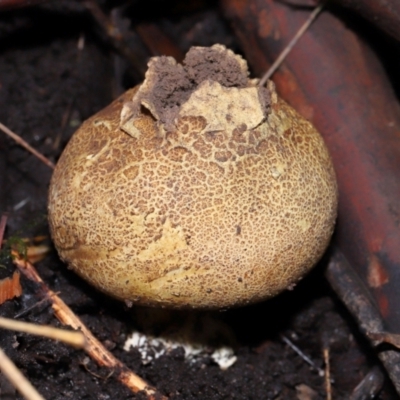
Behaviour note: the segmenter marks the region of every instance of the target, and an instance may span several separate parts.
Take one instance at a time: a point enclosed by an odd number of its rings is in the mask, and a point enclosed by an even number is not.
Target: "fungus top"
[[[258,80],[250,80],[247,63],[241,56],[235,54],[219,44],[209,47],[192,47],[187,54],[182,64],[177,63],[172,57],[161,56],[152,58],[149,62],[144,82],[131,101],[125,103],[121,113],[121,128],[133,136],[139,134],[131,124],[138,116],[142,107],[146,108],[159,123],[160,127],[163,131],[170,131],[174,129],[178,118],[187,115],[201,115],[207,119],[208,123],[207,129],[216,131],[246,125],[247,129],[251,129],[262,123],[270,112],[271,94],[269,89],[257,86]]]

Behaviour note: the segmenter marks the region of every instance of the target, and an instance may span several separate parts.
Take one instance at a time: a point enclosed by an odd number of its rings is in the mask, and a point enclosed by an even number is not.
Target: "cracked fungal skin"
[[[297,282],[321,257],[331,237],[336,216],[337,188],[333,168],[326,148],[318,132],[303,118],[276,95],[270,82],[269,87],[270,105],[261,104],[264,114],[259,124],[249,129],[245,123],[232,127],[227,118],[226,129],[210,130],[212,108],[198,114],[189,106],[189,114],[175,111],[173,124],[162,130],[156,112],[142,103],[131,124],[132,130],[121,130],[120,116],[124,106],[129,105],[141,89],[133,88],[83,124],[74,135],[59,160],[52,179],[49,198],[49,217],[52,236],[60,255],[74,271],[101,290],[121,300],[172,307],[223,308],[259,301],[275,295]],[[215,86],[215,81],[206,79],[200,86]],[[223,108],[230,100],[221,94],[220,98]],[[255,86],[250,79],[247,87]]]

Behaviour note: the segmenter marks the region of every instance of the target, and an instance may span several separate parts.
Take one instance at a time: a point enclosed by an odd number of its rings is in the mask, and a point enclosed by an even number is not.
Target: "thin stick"
[[[323,355],[325,367],[325,380],[326,396],[326,400],[332,400],[332,392],[330,374],[330,357],[329,348],[327,347],[323,349]]]
[[[281,339],[293,350],[306,362],[314,369],[318,372],[320,376],[324,376],[324,371],[320,368],[306,355],[293,343],[285,336],[284,335],[280,335]]]
[[[40,306],[45,303],[46,303],[46,306],[43,308],[47,308],[50,305],[47,298],[44,298],[42,299],[31,306],[25,309],[19,313],[15,314],[14,317],[16,319],[20,318],[26,314],[30,313],[32,310]],[[57,294],[59,294],[58,291]]]
[[[3,373],[13,385],[21,394],[25,399],[30,400],[45,400],[19,370],[15,365],[0,348],[0,369]]]
[[[55,167],[54,163],[53,163],[43,155],[36,150],[18,135],[12,131],[7,127],[0,122],[0,128],[3,132],[9,136],[19,144],[39,159],[49,167],[53,169],[55,168]]]
[[[163,399],[167,398],[162,396],[158,392],[145,381],[130,370],[120,361],[113,356],[90,331],[65,303],[52,291],[48,288],[39,275],[33,265],[21,257],[17,252],[13,251],[13,261],[22,273],[29,279],[39,284],[41,288],[43,295],[50,300],[53,309],[56,317],[63,324],[71,326],[74,329],[79,330],[84,334],[86,341],[85,350],[87,354],[101,366],[103,366],[114,369],[117,379],[135,393],[143,391],[147,394],[148,400]]]
[[[45,337],[50,339],[57,340],[72,346],[76,348],[84,348],[85,344],[85,338],[82,332],[73,331],[69,331],[48,326],[42,326],[30,323],[0,317],[0,327],[6,329],[22,332]]]
[[[310,26],[322,10],[324,6],[324,2],[323,2],[317,6],[310,15],[306,21],[298,31],[289,43],[280,54],[278,57],[261,79],[258,86],[264,86],[267,81],[274,73],[284,60],[290,52],[301,37]]]

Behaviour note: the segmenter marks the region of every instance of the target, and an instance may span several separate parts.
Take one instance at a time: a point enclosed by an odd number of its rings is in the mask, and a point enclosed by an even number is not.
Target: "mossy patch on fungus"
[[[320,135],[312,126],[277,96],[272,82],[265,88],[258,88],[256,80],[249,80],[246,62],[219,44],[210,48],[192,48],[181,66],[167,57],[151,59],[144,84],[128,92],[84,123],[74,135],[60,159],[53,176],[49,196],[49,219],[54,242],[61,256],[76,272],[103,291],[117,298],[146,304],[179,307],[223,308],[258,301],[275,295],[299,280],[321,257],[332,235],[337,207],[337,185],[329,155]]]

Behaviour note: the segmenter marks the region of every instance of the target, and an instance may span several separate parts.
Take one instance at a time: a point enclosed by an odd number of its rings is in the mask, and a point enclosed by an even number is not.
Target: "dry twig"
[[[306,355],[291,341],[285,336],[284,335],[280,335],[281,339],[285,343],[294,351],[307,363],[315,370],[317,371],[320,376],[324,376],[324,371],[320,368]]]
[[[44,399],[31,384],[19,370],[15,365],[0,348],[0,368],[3,373],[19,392],[28,400],[44,400]]]
[[[43,308],[47,308],[50,305],[48,299],[46,298],[44,298],[39,301],[35,303],[31,306],[14,315],[15,320],[16,319],[20,318],[25,315],[30,313],[30,312],[36,308],[43,306]],[[57,296],[59,293],[60,292],[56,292]]]
[[[310,15],[309,17],[289,43],[284,49],[261,79],[258,86],[264,86],[267,81],[274,73],[284,60],[302,36],[321,12],[324,6],[324,3],[322,3],[316,7]]]
[[[323,355],[325,367],[325,380],[326,396],[326,400],[332,400],[332,391],[330,373],[330,354],[329,349],[330,348],[326,347],[323,350]]]
[[[41,288],[44,297],[48,298],[51,304],[56,317],[62,324],[69,325],[74,329],[79,330],[84,334],[86,340],[85,349],[86,353],[101,366],[105,366],[114,370],[114,376],[122,383],[135,393],[143,390],[147,395],[149,400],[162,399],[167,399],[161,395],[145,381],[130,370],[120,361],[113,356],[90,331],[65,303],[52,291],[48,288],[39,275],[33,265],[21,257],[17,252],[13,251],[14,262],[21,272],[29,279],[39,284]]]
[[[53,169],[55,168],[55,165],[48,159],[31,146],[24,140],[18,135],[12,131],[7,127],[4,124],[0,123],[0,128],[3,132],[9,136],[19,144],[39,159],[48,166]]]

